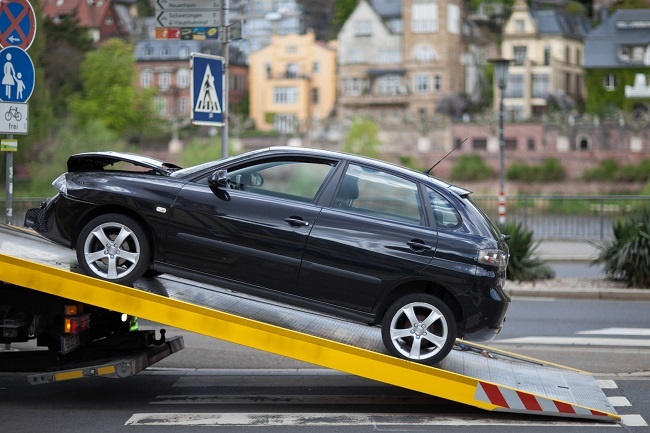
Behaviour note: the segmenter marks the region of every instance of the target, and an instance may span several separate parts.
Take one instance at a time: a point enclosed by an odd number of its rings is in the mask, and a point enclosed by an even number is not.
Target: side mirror
[[[228,172],[225,170],[216,170],[208,179],[208,183],[210,187],[221,188],[228,188]]]

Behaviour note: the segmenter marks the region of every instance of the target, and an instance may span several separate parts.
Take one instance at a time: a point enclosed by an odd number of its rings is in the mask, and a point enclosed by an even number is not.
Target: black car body
[[[116,152],[95,152],[70,156],[67,172],[52,183],[60,193],[26,215],[25,224],[58,244],[76,249],[80,266],[87,274],[128,285],[151,269],[192,279],[208,281],[230,288],[372,324],[382,324],[382,335],[390,354],[425,363],[437,363],[450,351],[456,336],[487,342],[501,329],[510,300],[504,289],[508,250],[503,236],[469,197],[470,192],[424,174],[388,163],[343,153],[292,147],[280,147],[255,151],[185,169],[150,158]]]

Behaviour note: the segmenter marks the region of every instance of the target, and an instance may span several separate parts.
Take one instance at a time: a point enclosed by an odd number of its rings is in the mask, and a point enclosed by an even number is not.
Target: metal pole
[[[222,109],[223,115],[222,140],[222,146],[221,153],[223,158],[228,157],[228,121],[229,111],[228,107],[229,83],[229,31],[229,18],[228,14],[229,10],[229,0],[223,0],[222,11],[222,25],[223,33],[221,38],[222,42],[222,51],[224,59],[223,74],[223,105]]]
[[[504,152],[505,148],[504,135],[504,91],[505,87],[500,87],[499,122],[499,140],[500,162],[500,186],[498,202],[499,204],[499,224],[505,224],[506,220],[506,206],[504,186],[504,173],[505,157]]]
[[[12,226],[13,212],[13,151],[7,151],[6,154],[6,223]],[[7,137],[9,139],[13,139],[13,134],[8,134]]]

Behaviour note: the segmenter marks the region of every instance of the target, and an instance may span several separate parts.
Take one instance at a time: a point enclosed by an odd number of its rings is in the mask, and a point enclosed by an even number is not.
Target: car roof
[[[354,162],[364,164],[370,164],[378,168],[400,173],[406,176],[414,178],[425,183],[431,183],[441,188],[447,189],[452,191],[459,196],[465,196],[472,193],[470,191],[448,183],[427,173],[422,172],[389,162],[369,157],[339,151],[289,146],[274,146],[262,150],[258,154],[269,154],[276,153],[283,154],[292,153],[298,155],[303,155],[316,156],[326,158],[344,159],[350,162]]]

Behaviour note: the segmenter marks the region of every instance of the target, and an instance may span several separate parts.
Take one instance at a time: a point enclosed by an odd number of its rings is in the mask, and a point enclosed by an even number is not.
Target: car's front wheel
[[[125,215],[112,213],[99,216],[90,221],[81,231],[76,243],[76,253],[79,264],[85,274],[124,285],[130,285],[147,271],[151,261],[150,243],[145,231],[137,221]]]
[[[398,299],[389,307],[382,321],[382,339],[389,353],[395,356],[413,361],[430,365],[438,363],[445,358],[452,348],[457,335],[457,328],[454,315],[446,303],[434,296],[426,294],[411,294]]]

